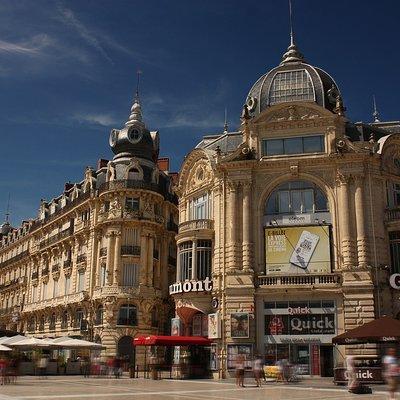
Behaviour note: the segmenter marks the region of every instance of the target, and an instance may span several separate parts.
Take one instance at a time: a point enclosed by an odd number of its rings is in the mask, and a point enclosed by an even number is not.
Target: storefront
[[[310,375],[333,376],[334,355],[332,343],[332,339],[335,335],[337,330],[337,317],[336,304],[334,300],[264,301],[264,348],[266,365],[275,365],[278,361],[285,360],[298,366],[298,373],[304,375]]]

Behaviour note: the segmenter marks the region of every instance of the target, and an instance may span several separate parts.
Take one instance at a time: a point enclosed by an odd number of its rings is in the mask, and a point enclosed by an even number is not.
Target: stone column
[[[176,282],[182,281],[181,280],[181,272],[180,257],[179,250],[179,246],[177,243],[177,249],[176,272]]]
[[[243,269],[247,271],[252,270],[252,250],[253,242],[252,244],[251,225],[251,182],[247,182],[243,184],[243,207],[242,212],[243,222],[243,242],[242,246],[243,256]]]
[[[113,269],[114,241],[114,236],[113,232],[110,232],[106,235],[108,239],[107,248],[106,269],[107,284],[112,286],[112,273]]]
[[[366,266],[368,263],[368,250],[366,233],[365,224],[365,216],[364,209],[365,205],[364,198],[364,176],[355,176],[355,211],[356,217],[357,239],[357,244],[358,262],[360,266]]]
[[[337,181],[339,188],[339,203],[338,207],[339,215],[339,224],[341,239],[341,250],[343,265],[345,269],[351,268],[354,264],[354,242],[351,233],[351,218],[349,197],[349,193],[350,177],[339,172],[337,176]]]
[[[115,232],[114,247],[114,253],[113,284],[115,285],[119,285],[119,277],[121,258],[121,232]]]
[[[100,257],[101,243],[102,233],[100,232],[98,232],[95,240],[97,241],[97,245],[96,258],[94,263],[95,269],[95,278],[94,276],[95,281],[93,285],[94,287],[99,285],[100,279]]]
[[[237,192],[238,186],[236,182],[228,182],[227,210],[227,214],[228,242],[228,261],[229,269],[233,272],[236,268],[236,258],[237,236]]]

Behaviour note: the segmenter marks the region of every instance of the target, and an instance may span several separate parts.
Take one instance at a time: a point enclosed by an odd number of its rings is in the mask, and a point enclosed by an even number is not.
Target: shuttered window
[[[137,287],[139,284],[139,278],[140,266],[137,264],[124,264],[122,270],[122,285],[125,286]]]

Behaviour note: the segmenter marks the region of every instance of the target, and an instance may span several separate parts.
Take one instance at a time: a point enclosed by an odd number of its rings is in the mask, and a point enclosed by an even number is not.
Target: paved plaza
[[[348,393],[346,388],[334,386],[330,380],[305,380],[297,384],[286,385],[273,383],[269,383],[261,388],[254,387],[252,382],[248,380],[248,387],[237,389],[233,381],[189,380],[182,381],[170,380],[153,381],[146,379],[129,379],[91,378],[87,379],[80,377],[51,377],[41,380],[35,377],[23,377],[14,385],[0,386],[0,400],[35,399],[100,399],[124,400],[128,399],[163,400],[182,399],[233,400],[249,399],[254,400],[281,400],[285,399],[304,400],[316,399],[321,400],[335,400],[356,398],[361,399],[388,399],[384,386],[375,386],[373,395],[356,395]]]

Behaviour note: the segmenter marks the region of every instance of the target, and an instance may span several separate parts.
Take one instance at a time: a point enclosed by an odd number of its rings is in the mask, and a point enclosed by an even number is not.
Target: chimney
[[[162,157],[164,158],[159,158],[157,161],[157,165],[160,170],[168,174],[169,168],[169,158],[167,157]]]

